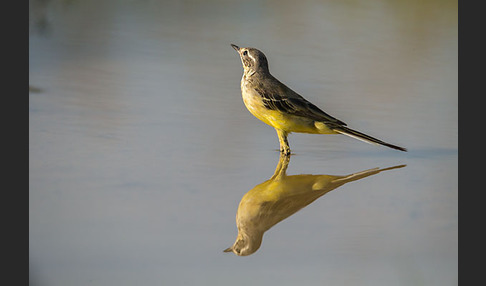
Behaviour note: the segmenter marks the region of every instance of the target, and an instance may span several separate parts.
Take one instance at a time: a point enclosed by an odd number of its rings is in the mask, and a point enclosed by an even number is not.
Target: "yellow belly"
[[[276,110],[270,110],[265,107],[259,94],[255,93],[254,89],[247,87],[243,76],[241,84],[242,97],[245,105],[251,114],[265,123],[273,127],[287,132],[288,133],[295,132],[300,133],[323,134],[337,134],[336,132],[328,128],[325,123],[302,117],[289,114]]]
[[[250,100],[243,100],[247,108],[254,116],[262,121],[267,124],[275,128],[283,130],[289,133],[294,132],[300,133],[323,134],[335,134],[337,133],[328,128],[325,124],[321,122],[317,122],[311,119],[308,119],[303,117],[286,114],[282,112],[274,110],[270,110],[264,107],[261,103]]]

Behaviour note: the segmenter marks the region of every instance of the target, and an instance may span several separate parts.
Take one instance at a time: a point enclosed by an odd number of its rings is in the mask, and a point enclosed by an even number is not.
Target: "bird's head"
[[[234,244],[230,247],[224,250],[224,252],[232,252],[237,255],[240,256],[246,256],[252,254],[257,251],[260,247],[262,242],[263,234],[264,233],[260,233],[253,236],[250,236],[240,233],[239,232],[236,240]]]
[[[256,73],[269,73],[268,62],[265,55],[259,50],[251,47],[241,48],[233,44],[230,45],[238,52],[241,59],[243,66],[245,75],[249,75],[250,76]]]

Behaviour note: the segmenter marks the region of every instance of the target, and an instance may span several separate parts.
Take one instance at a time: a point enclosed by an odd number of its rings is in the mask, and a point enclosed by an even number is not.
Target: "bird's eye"
[[[243,52],[244,57],[245,56],[249,53],[245,50],[244,52]]]

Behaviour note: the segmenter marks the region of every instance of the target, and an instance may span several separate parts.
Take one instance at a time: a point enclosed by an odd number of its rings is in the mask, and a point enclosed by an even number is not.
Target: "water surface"
[[[298,1],[29,1],[29,154],[30,158],[29,227],[30,277],[31,285],[435,285],[457,285],[457,193],[457,1]],[[244,106],[240,95],[241,62],[229,43],[260,48],[267,56],[272,74],[325,111],[354,128],[410,150],[406,153],[367,144],[341,135],[291,134],[289,140],[294,154],[287,168],[287,175],[345,175],[375,168],[408,165],[343,185],[268,230],[258,251],[244,258],[222,251],[234,243],[237,233],[235,214],[243,195],[272,176],[279,160],[277,133],[251,115]]]

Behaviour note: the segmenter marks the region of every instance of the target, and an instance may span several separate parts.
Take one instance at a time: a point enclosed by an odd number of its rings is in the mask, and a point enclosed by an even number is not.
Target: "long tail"
[[[390,144],[370,136],[357,131],[344,126],[340,126],[332,129],[332,130],[337,132],[354,138],[371,144],[387,146],[387,147],[402,151],[407,151],[407,149],[405,148]]]

